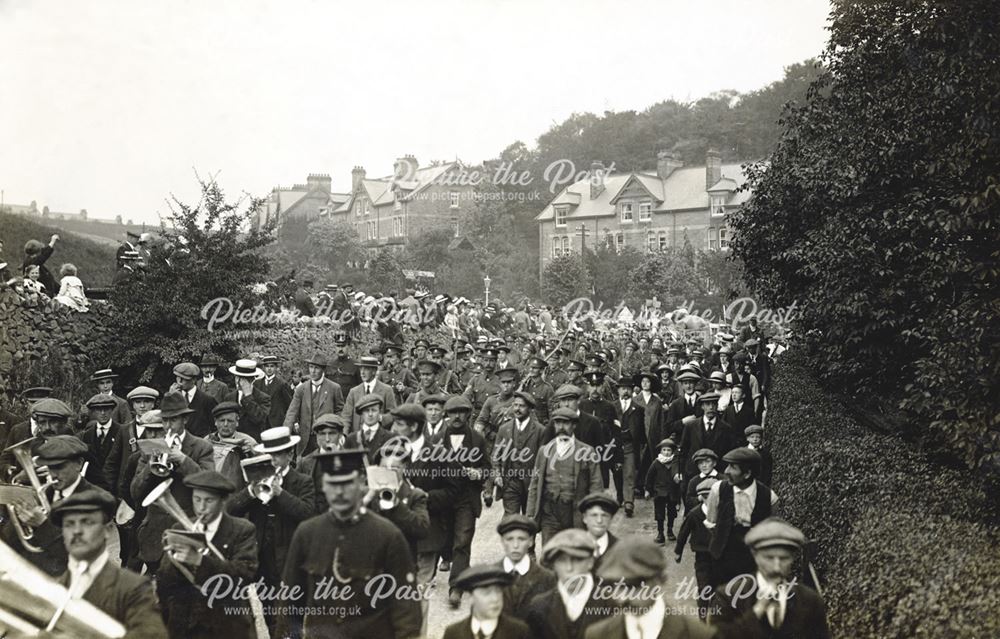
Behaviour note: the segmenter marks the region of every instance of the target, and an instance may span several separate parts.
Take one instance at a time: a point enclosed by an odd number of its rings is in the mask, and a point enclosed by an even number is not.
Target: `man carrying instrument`
[[[164,607],[166,623],[171,639],[223,639],[238,638],[254,639],[256,635],[251,611],[243,588],[235,587],[241,579],[244,585],[254,581],[258,568],[256,531],[249,521],[227,515],[223,507],[226,499],[237,487],[215,470],[195,472],[184,478],[184,486],[190,489],[192,509],[196,518],[194,522],[187,521],[171,528],[204,534],[204,544],[182,542],[178,536],[172,542],[169,531],[164,537],[164,553],[157,572],[157,593]],[[218,599],[210,599],[217,591],[215,583],[220,584]],[[229,589],[230,578],[234,587]]]
[[[61,528],[62,541],[68,556],[68,570],[59,577],[59,583],[68,589],[68,596],[88,602],[123,625],[128,637],[138,639],[161,639],[167,636],[152,583],[149,578],[119,567],[109,560],[108,539],[116,530],[113,519],[116,507],[115,497],[103,490],[95,487],[74,492],[53,507],[50,518],[54,526]]]

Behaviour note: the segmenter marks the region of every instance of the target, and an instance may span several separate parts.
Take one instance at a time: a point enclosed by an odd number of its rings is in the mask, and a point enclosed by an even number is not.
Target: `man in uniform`
[[[280,361],[277,356],[269,355],[260,358],[259,362],[265,375],[254,381],[254,386],[264,392],[270,399],[270,406],[267,424],[269,429],[282,425],[286,413],[292,399],[292,389],[287,380],[278,374]]]
[[[438,378],[440,371],[440,364],[431,360],[423,359],[417,362],[416,367],[416,375],[418,380],[419,388],[416,392],[410,394],[405,403],[410,403],[421,404],[426,397],[445,393],[438,385]]]
[[[547,424],[549,418],[551,398],[555,388],[547,381],[543,379],[543,375],[548,365],[546,361],[539,357],[532,357],[527,360],[526,375],[520,385],[519,390],[531,394],[536,400],[535,412],[540,423]]]
[[[328,500],[329,510],[300,524],[293,535],[283,576],[287,594],[297,588],[302,597],[285,601],[289,613],[283,625],[283,636],[342,637],[346,639],[366,639],[373,637],[392,639],[411,639],[420,635],[421,613],[419,601],[405,596],[399,589],[414,586],[415,569],[405,537],[394,524],[364,508],[361,501],[367,489],[363,477],[364,452],[356,450],[344,450],[317,455],[317,463],[323,475],[323,491]],[[393,584],[394,590],[386,599],[364,594],[372,579],[377,581],[370,588],[385,588]]]
[[[224,401],[231,390],[227,384],[216,378],[215,375],[220,363],[216,357],[211,355],[204,355],[199,366],[201,370],[201,378],[197,381],[196,386],[199,391],[213,398],[217,403]]]
[[[497,351],[491,348],[487,348],[482,351],[482,370],[474,376],[465,390],[464,395],[471,403],[474,411],[478,416],[487,399],[500,391],[500,386],[495,371],[497,356]]]
[[[329,413],[340,414],[344,402],[341,388],[338,384],[326,377],[329,363],[325,355],[316,352],[307,362],[310,379],[301,383],[295,388],[292,400],[285,415],[283,425],[301,437],[297,450],[297,455],[301,456],[315,449],[315,437],[312,431],[312,425],[321,415]]]
[[[513,393],[517,384],[518,370],[512,366],[495,372],[499,388],[497,393],[486,398],[475,422],[475,428],[477,432],[484,436],[487,446],[487,453],[492,454],[493,446],[500,424],[510,419],[512,412]]]
[[[500,425],[491,457],[493,470],[493,482],[499,488],[505,514],[522,514],[526,511],[530,478],[534,468],[536,455],[543,442],[545,427],[532,416],[532,410],[536,405],[536,400],[531,394],[523,391],[516,391],[513,395],[511,407],[511,417]]]
[[[362,382],[349,390],[347,394],[342,412],[342,417],[351,424],[350,434],[355,432],[361,428],[361,417],[354,409],[361,398],[370,395],[376,395],[382,398],[382,404],[384,412],[389,412],[397,405],[395,392],[389,385],[379,381],[378,376],[379,361],[377,357],[369,356],[363,356],[355,363],[359,369]]]
[[[438,345],[433,345],[428,349],[430,360],[438,363],[440,367],[441,371],[438,378],[438,384],[446,393],[451,394],[461,393],[464,389],[459,380],[457,372],[449,367],[447,359],[448,350],[442,346]]]
[[[167,636],[152,582],[149,578],[119,567],[111,560],[107,541],[114,531],[115,500],[112,495],[96,487],[76,492],[55,505],[50,516],[52,523],[61,530],[61,540],[68,557],[68,570],[57,579],[74,597],[88,602],[124,626],[128,637],[140,639],[160,639]]]
[[[391,343],[384,346],[383,364],[378,376],[381,381],[394,389],[397,404],[404,403],[407,398],[418,389],[417,378],[410,369],[401,365],[402,347]]]
[[[212,410],[218,402],[197,388],[197,380],[202,376],[198,366],[189,362],[183,362],[173,367],[173,373],[176,381],[171,387],[170,392],[181,392],[190,410],[186,430],[193,435],[200,437],[205,437],[213,430],[214,420],[212,416]]]
[[[566,349],[553,343],[550,346],[549,365],[545,375],[545,381],[555,388],[567,383],[569,377],[566,368],[564,360],[566,353]]]
[[[327,373],[331,380],[339,385],[341,389],[350,389],[361,383],[361,378],[359,369],[349,351],[351,339],[346,333],[339,333],[334,338],[336,354],[330,361],[327,369]]]
[[[614,406],[606,397],[606,391],[609,387],[603,371],[595,369],[583,374],[587,384],[584,397],[579,402],[580,412],[592,415],[597,419],[601,429],[602,439],[608,446],[614,443],[612,437],[614,433],[616,414]],[[602,481],[606,489],[609,485],[613,456],[617,452],[613,447],[610,454],[602,456],[600,463]]]

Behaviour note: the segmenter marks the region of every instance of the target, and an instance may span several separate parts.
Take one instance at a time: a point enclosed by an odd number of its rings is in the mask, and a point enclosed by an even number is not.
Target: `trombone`
[[[169,478],[157,485],[143,500],[141,504],[144,509],[155,503],[169,514],[188,532],[194,532],[196,524],[200,519],[192,521],[170,492],[170,488],[173,482],[173,478]],[[207,545],[201,554],[207,554],[211,551],[219,560],[226,560],[220,551],[206,539]]]
[[[54,485],[55,481],[50,477],[44,485],[39,478],[39,469],[36,469],[31,453],[31,447],[37,438],[32,437],[8,447],[6,451],[12,453],[22,468],[32,487],[43,514],[48,515],[51,507],[45,492],[48,487]],[[27,551],[37,554],[43,552],[42,548],[34,545],[31,541],[34,536],[34,530],[21,522],[17,514],[15,504],[9,502],[6,507],[16,533],[22,545]],[[20,504],[26,506],[31,505],[20,501]]]

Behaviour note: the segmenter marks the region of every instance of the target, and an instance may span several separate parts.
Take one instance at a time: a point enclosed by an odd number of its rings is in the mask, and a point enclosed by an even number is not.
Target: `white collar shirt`
[[[641,615],[625,614],[625,626],[627,639],[656,639],[659,635],[662,628],[664,617],[666,613],[666,606],[662,599],[657,599],[655,603],[646,612]]]

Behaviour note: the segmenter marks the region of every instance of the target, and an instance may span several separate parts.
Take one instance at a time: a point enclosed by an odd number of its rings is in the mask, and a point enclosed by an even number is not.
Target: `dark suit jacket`
[[[137,442],[138,438],[135,421],[124,424],[121,424],[110,451],[106,456],[103,467],[103,476],[105,481],[109,486],[108,490],[118,497],[123,497],[120,491],[120,481],[123,470],[126,466],[131,455],[138,450]]]
[[[461,489],[456,480],[443,471],[448,466],[442,459],[444,449],[439,437],[432,442],[426,443],[419,459],[410,462],[405,472],[408,480],[413,486],[420,489],[427,494],[427,509],[430,522],[426,535],[417,542],[417,552],[436,552],[442,550],[448,544],[448,530],[446,513],[450,510]]]
[[[282,425],[288,408],[292,400],[292,390],[287,381],[281,375],[276,375],[270,383],[266,382],[265,378],[260,378],[254,382],[254,386],[267,394],[270,399],[270,408],[268,418],[268,427],[277,427]]]
[[[116,566],[109,559],[86,591],[82,598],[121,623],[125,626],[127,639],[166,639],[167,635],[152,582],[149,578]],[[59,583],[65,587],[69,586],[70,574],[66,571],[59,579]]]
[[[258,566],[258,552],[255,528],[249,521],[224,514],[211,543],[224,555],[221,560],[211,553],[205,555],[200,566],[192,571],[195,583],[191,583],[178,569],[165,553],[157,571],[157,593],[164,608],[164,617],[171,637],[203,637],[207,639],[217,639],[233,637],[251,639],[256,636],[249,605],[246,601],[230,597],[214,600],[212,608],[208,608],[208,599],[200,590],[208,579],[221,574],[229,575],[235,581],[242,579],[245,584],[254,580]],[[232,614],[237,608],[242,614]]]
[[[453,471],[460,467],[471,467],[488,471],[492,464],[487,454],[485,439],[470,426],[466,426],[463,433],[465,436],[460,449],[452,449],[451,432],[446,431],[440,441],[445,451],[445,456],[453,461],[449,465]],[[457,493],[451,508],[461,505],[471,505],[474,514],[477,518],[482,513],[482,499],[481,495],[485,479],[474,480],[455,471],[453,475]]]
[[[199,437],[204,437],[214,431],[214,418],[211,412],[217,404],[216,400],[202,391],[196,390],[193,400],[189,403],[189,407],[196,412],[190,414],[186,427],[187,431]]]
[[[570,622],[560,596],[556,587],[555,587],[535,597],[526,608],[525,619],[535,639],[583,639],[586,629],[592,624],[612,614],[613,605],[607,600],[595,599],[592,593],[581,615],[575,623]],[[595,592],[599,585],[595,583]]]
[[[556,576],[552,571],[539,565],[535,560],[531,560],[528,572],[523,575],[517,575],[514,582],[509,586],[504,586],[504,603],[503,608],[504,612],[520,619],[524,618],[528,606],[535,597],[556,587]],[[503,559],[495,563],[498,568],[503,569]]]
[[[319,416],[329,413],[336,414],[340,412],[343,406],[343,397],[340,386],[325,376],[317,396],[313,396],[311,379],[301,383],[294,390],[292,400],[284,416],[283,425],[289,427],[293,433],[299,434],[301,438],[296,450],[298,457],[308,453],[315,445],[312,429],[312,425]]]
[[[527,625],[515,617],[508,615],[505,607],[504,612],[500,615],[497,626],[490,639],[531,639],[532,635]],[[450,625],[446,628],[443,637],[445,639],[475,639],[472,633],[471,615],[460,621]]]
[[[680,443],[681,453],[686,461],[684,473],[688,476],[692,476],[698,473],[697,465],[691,458],[692,454],[701,448],[709,448],[717,454],[719,461],[727,453],[738,446],[739,440],[728,423],[717,417],[711,433],[706,432],[704,424],[704,418],[700,417],[696,421],[685,426]]]
[[[373,500],[368,506],[371,511],[381,515],[393,523],[405,536],[409,546],[412,559],[416,565],[419,542],[426,537],[430,529],[430,517],[427,505],[428,499],[427,493],[407,482],[403,482],[397,494],[397,505],[389,510],[382,510],[377,499]]]
[[[665,436],[662,422],[664,419],[664,411],[659,396],[652,392],[647,404],[641,392],[633,397],[633,402],[644,408],[645,429],[646,439],[651,452]]]
[[[756,416],[753,401],[744,397],[739,413],[736,412],[734,404],[731,401],[721,417],[732,426],[736,434],[742,438],[745,429],[756,422]]]
[[[241,409],[238,430],[251,436],[257,441],[261,441],[260,433],[269,427],[270,406],[271,398],[262,390],[254,386],[251,394],[244,397],[240,403]],[[223,401],[237,402],[239,397],[238,390],[233,390],[228,392]]]
[[[365,449],[368,464],[377,465],[381,458],[382,448],[384,444],[395,437],[389,430],[380,426],[370,442],[364,441],[364,434],[362,430],[352,433],[345,438],[345,448]]]
[[[629,403],[629,409],[623,415],[620,399],[614,402],[616,418],[621,424],[619,431],[612,431],[616,438],[615,462],[620,464],[623,450],[622,445],[630,442],[633,448],[633,455],[642,450],[647,444],[645,428],[644,408],[633,400]]]
[[[697,619],[675,614],[665,614],[661,630],[656,639],[708,639],[716,636],[716,629],[702,623]],[[617,615],[595,622],[586,629],[585,639],[627,639],[625,619],[624,615]]]
[[[231,516],[247,518],[256,529],[259,554],[260,574],[271,583],[280,579],[292,534],[300,522],[315,515],[315,488],[311,477],[293,469],[288,471],[282,482],[282,493],[266,504],[252,496],[247,488],[243,488],[228,498],[225,509]]]
[[[88,475],[93,483],[110,492],[114,490],[114,480],[105,476],[104,469],[106,460],[115,448],[118,441],[121,437],[121,425],[112,419],[103,443],[99,441],[97,433],[97,421],[90,421],[78,437],[89,447],[89,461],[91,465],[88,469]],[[91,467],[95,470],[93,474],[89,471]]]
[[[827,623],[825,603],[815,591],[799,583],[791,587],[787,601],[785,615],[780,628],[776,629],[771,627],[766,616],[760,620],[751,612],[756,599],[755,595],[737,599],[735,608],[731,597],[725,597],[725,589],[717,589],[711,604],[721,610],[720,615],[711,620],[719,629],[720,635],[752,639],[828,639],[831,635]],[[739,585],[735,581],[728,585],[733,589],[728,592],[738,592]]]
[[[6,450],[6,448],[31,437],[30,419],[12,426],[4,443],[4,452],[0,453],[0,473],[5,481],[12,469],[20,469],[18,462],[12,453]]]
[[[607,443],[604,431],[598,419],[594,416],[586,412],[581,410],[578,422],[574,433],[574,437],[598,451],[602,456]],[[550,419],[550,423],[546,428],[545,435],[543,439],[543,443],[547,443],[555,438],[555,430]]]
[[[683,434],[684,428],[682,420],[686,417],[693,415],[697,416],[701,414],[699,410],[696,402],[693,408],[687,402],[683,393],[680,393],[670,404],[667,408],[664,419],[664,426],[663,431],[665,435],[675,437],[675,441],[679,441]]]
[[[574,503],[578,503],[590,493],[599,492],[604,490],[597,454],[593,448],[576,439],[572,457],[574,468]],[[547,478],[547,472],[552,466],[551,459],[556,453],[556,442],[552,441],[542,447],[536,457],[535,469],[530,483],[526,511],[526,515],[540,523],[542,504]],[[574,507],[573,519],[575,527],[582,527],[582,514]]]

